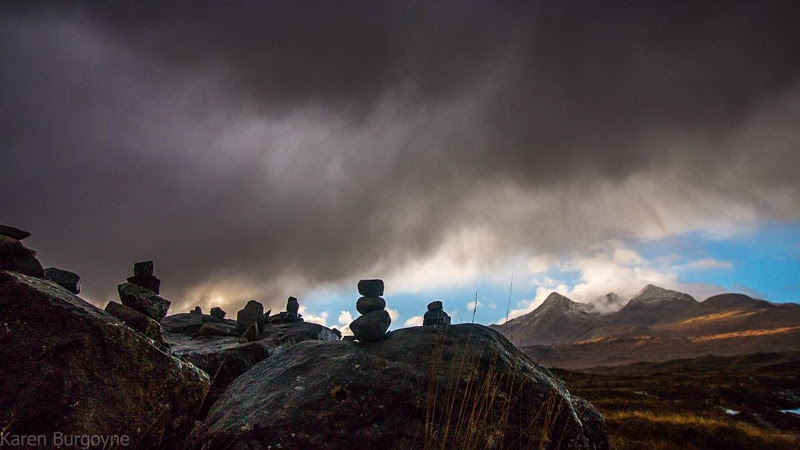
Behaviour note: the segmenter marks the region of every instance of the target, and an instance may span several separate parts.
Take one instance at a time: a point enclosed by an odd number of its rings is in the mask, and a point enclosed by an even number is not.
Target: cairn
[[[40,263],[36,258],[36,252],[24,246],[20,241],[30,236],[30,233],[10,226],[0,225],[0,270],[6,270],[40,278],[44,277],[44,271]]]
[[[154,266],[152,261],[145,261],[141,262],[134,263],[134,276],[127,278],[128,282],[145,288],[157,294],[160,294],[160,285],[161,281],[153,275],[154,271]]]
[[[116,317],[129,326],[162,345],[166,345],[162,333],[160,322],[166,315],[171,302],[163,298],[156,292],[141,284],[135,283],[129,280],[146,280],[148,275],[158,281],[156,288],[160,285],[160,281],[152,275],[153,271],[153,261],[134,263],[134,276],[129,278],[127,282],[118,285],[118,292],[121,304],[112,301],[107,304],[105,311]]]
[[[296,323],[305,321],[299,313],[299,302],[297,298],[293,297],[289,297],[287,301],[286,311],[281,312],[273,316],[269,316],[270,310],[267,315],[269,323],[275,324]]]
[[[388,313],[385,309],[386,303],[382,296],[384,292],[384,284],[382,280],[376,279],[371,280],[361,280],[358,284],[358,288],[359,294],[363,296],[357,300],[356,308],[361,315],[350,324],[350,328],[354,335],[354,338],[361,342],[371,342],[383,340],[388,338],[387,331],[391,323],[391,319]]]
[[[150,261],[134,263],[134,276],[127,278],[128,282],[118,285],[118,291],[120,299],[123,305],[127,306],[149,317],[158,322],[165,317],[170,306],[171,302],[159,296],[158,291],[160,284],[160,280],[153,275],[153,262]]]
[[[423,326],[434,326],[451,325],[451,318],[443,309],[443,305],[441,301],[434,301],[427,305],[427,311],[424,315],[423,320]]]

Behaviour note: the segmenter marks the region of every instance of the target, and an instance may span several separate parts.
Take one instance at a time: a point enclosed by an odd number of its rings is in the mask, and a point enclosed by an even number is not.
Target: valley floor
[[[644,449],[800,449],[800,415],[782,411],[800,408],[800,354],[759,353],[752,355],[732,357],[707,356],[661,363],[642,363],[616,367],[587,369],[580,372],[554,369],[565,381],[571,393],[591,401],[606,418],[611,448],[617,450]]]

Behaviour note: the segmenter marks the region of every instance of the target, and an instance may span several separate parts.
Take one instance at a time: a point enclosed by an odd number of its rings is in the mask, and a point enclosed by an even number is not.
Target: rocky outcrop
[[[0,235],[0,270],[6,270],[40,278],[44,276],[44,271],[40,263],[36,258],[36,252],[26,247],[18,240],[5,235]]]
[[[287,301],[286,311],[283,311],[274,316],[270,316],[271,310],[265,314],[265,322],[272,324],[281,324],[302,322],[304,320],[299,312],[299,302],[297,298],[293,297],[289,297]]]
[[[172,356],[109,314],[93,306],[54,283],[16,273],[0,271],[0,346],[5,364],[0,364],[0,420],[4,432],[13,435],[51,435],[56,430],[67,435],[128,435],[132,448],[179,448],[184,446],[184,437],[194,422],[210,382],[207,375],[193,365]]]
[[[129,282],[118,285],[118,292],[122,303],[127,306],[146,315],[151,318],[157,321],[161,321],[166,315],[171,303],[167,300],[161,297],[151,290],[142,287],[132,283]]]
[[[47,280],[51,281],[63,287],[74,294],[79,294],[81,285],[79,276],[75,273],[54,267],[44,269],[43,277]]]
[[[174,353],[188,360],[208,373],[213,383],[203,411],[207,409],[232,381],[261,361],[299,342],[310,340],[336,340],[340,339],[332,330],[317,324],[302,322],[290,324],[272,324],[265,327],[259,339],[252,342],[240,342],[240,334],[237,330],[237,322],[232,320],[220,320],[205,315],[201,317],[195,314],[187,313],[168,316],[162,321],[166,340]],[[209,330],[212,325],[215,331]]]
[[[215,307],[211,308],[210,313],[211,316],[220,320],[224,319],[226,315],[226,313],[222,308],[218,307]]]
[[[390,339],[366,344],[350,341],[306,341],[263,361],[235,380],[213,406],[208,416],[193,432],[189,443],[192,448],[217,449],[261,449],[274,448],[297,449],[379,448],[396,449],[437,447],[448,448],[551,448],[578,449],[605,448],[607,437],[594,421],[596,412],[588,403],[579,416],[562,381],[546,369],[538,366],[498,333],[480,325],[463,324],[446,327],[415,327],[394,331]]]
[[[441,301],[435,301],[428,304],[426,312],[423,317],[423,326],[434,326],[451,325],[451,318],[443,309],[443,305]]]

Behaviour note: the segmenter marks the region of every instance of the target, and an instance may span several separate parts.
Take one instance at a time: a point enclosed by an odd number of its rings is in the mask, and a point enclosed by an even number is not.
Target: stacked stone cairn
[[[441,301],[434,301],[427,305],[427,311],[424,315],[423,320],[423,326],[436,326],[451,325],[451,318],[443,309],[443,305]]]
[[[0,225],[0,270],[5,270],[19,273],[30,276],[42,278],[45,272],[36,257],[36,252],[24,246],[21,241],[30,236],[30,233],[10,226]]]
[[[121,304],[111,301],[106,307],[106,311],[115,316],[131,327],[160,344],[165,345],[160,321],[165,317],[170,306],[171,302],[159,296],[160,280],[153,275],[153,265],[152,261],[134,263],[134,277],[127,278],[128,282],[118,285],[118,292]]]
[[[45,279],[55,283],[75,294],[80,293],[80,277],[75,273],[53,267],[43,269],[40,263],[36,258],[36,252],[25,247],[21,241],[29,237],[30,233],[11,226],[0,225],[0,270],[6,270]]]
[[[391,323],[391,319],[388,312],[385,310],[386,304],[385,300],[381,297],[384,292],[384,281],[377,279],[359,281],[358,286],[359,294],[363,296],[357,300],[356,308],[361,315],[350,324],[350,328],[353,333],[355,339],[361,342],[373,342],[383,340],[388,338],[387,331]]]
[[[299,301],[294,297],[289,297],[287,301],[286,311],[281,312],[278,314],[273,316],[269,316],[270,310],[267,314],[265,319],[268,323],[279,324],[303,322],[304,320],[299,312]]]

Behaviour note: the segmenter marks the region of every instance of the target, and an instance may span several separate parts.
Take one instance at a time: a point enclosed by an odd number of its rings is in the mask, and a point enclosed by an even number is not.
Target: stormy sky
[[[493,283],[507,287],[510,271],[523,260],[530,290],[585,286],[585,302],[613,287],[628,294],[644,279],[701,286],[713,282],[675,278],[683,270],[729,270],[734,263],[688,249],[646,255],[657,243],[689,235],[706,242],[733,242],[766,226],[788,227],[790,237],[800,228],[800,8],[797,1],[735,2],[446,1],[350,2],[299,1],[161,2],[124,0],[113,2],[9,2],[0,7],[0,221],[33,232],[27,241],[43,262],[80,273],[86,299],[103,306],[139,259],[154,259],[165,297],[174,300],[174,312],[193,306],[223,305],[231,315],[251,297],[278,311],[288,295],[309,296],[307,315],[338,291],[355,303],[355,281],[366,276],[387,278],[387,296],[415,291],[419,310],[437,288]],[[581,275],[571,283],[535,278],[555,266]],[[332,305],[330,323],[344,306]],[[533,295],[515,306],[531,307]],[[591,289],[597,276],[607,281]]]

